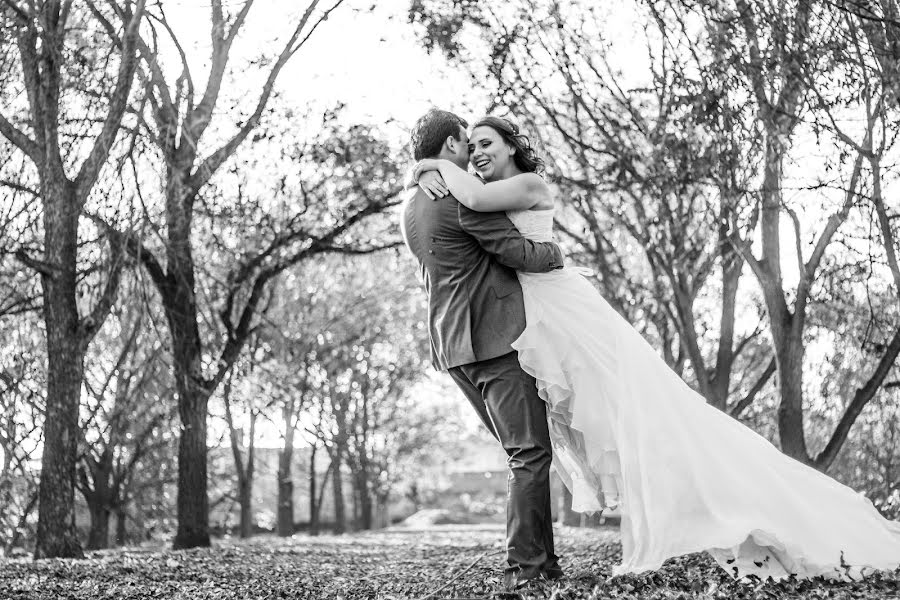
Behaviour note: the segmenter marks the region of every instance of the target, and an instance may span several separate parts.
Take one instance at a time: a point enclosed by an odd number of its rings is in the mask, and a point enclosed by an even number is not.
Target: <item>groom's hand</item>
[[[439,172],[435,170],[423,172],[418,180],[418,184],[428,197],[434,200],[442,198],[449,194],[449,190]]]

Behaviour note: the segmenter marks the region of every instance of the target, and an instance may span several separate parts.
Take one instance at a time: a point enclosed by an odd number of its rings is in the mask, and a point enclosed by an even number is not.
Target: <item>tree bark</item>
[[[80,489],[89,509],[90,519],[90,527],[86,547],[90,550],[106,549],[109,545],[109,523],[111,508],[115,502],[114,492],[110,485],[110,478],[113,467],[113,454],[108,448],[96,459],[90,457],[85,460],[90,471],[92,481],[88,480],[87,470],[83,467],[79,468]]]
[[[197,547],[206,547],[210,546],[209,527],[209,504],[207,488],[207,413],[208,399],[206,395],[195,391],[188,392],[179,381],[179,413],[181,417],[182,427],[178,453],[178,487],[176,499],[178,526],[173,546],[177,549]],[[175,372],[183,371],[176,363]]]
[[[279,455],[278,477],[277,522],[277,534],[282,537],[288,537],[294,534],[294,510],[292,470],[293,446],[293,435],[285,436],[285,445]]]
[[[116,547],[121,547],[127,545],[127,513],[123,507],[116,508],[116,520],[115,541]]]
[[[779,405],[777,413],[779,435],[782,452],[804,463],[810,462],[804,434],[804,418],[802,406],[803,362],[804,351],[802,337],[806,306],[796,306],[793,314],[785,299],[781,269],[780,229],[782,166],[786,149],[783,142],[792,132],[792,127],[777,122],[771,125],[767,133],[766,154],[762,194],[762,220],[763,257],[760,262],[764,275],[760,282],[766,303],[775,355],[778,381]]]
[[[334,505],[334,518],[335,516],[334,531],[335,534],[341,534],[345,533],[347,528],[345,498],[343,488],[343,479],[341,476],[341,452],[337,447],[331,456],[332,462],[332,489]]]
[[[252,499],[252,495],[255,472],[255,444],[256,422],[259,414],[255,412],[251,412],[246,466],[243,470],[244,475],[241,490],[241,537],[246,538],[252,536],[254,524],[253,520]]]
[[[380,529],[390,526],[389,497],[387,494],[377,494],[375,501],[375,507],[373,521],[373,528]]]
[[[252,495],[255,461],[255,429],[258,413],[251,408],[250,419],[249,435],[244,438],[242,431],[237,429],[232,415],[231,402],[232,382],[234,374],[232,369],[226,379],[223,391],[223,399],[232,452],[238,483],[238,502],[240,506],[239,534],[241,538],[248,538],[253,534],[252,505]],[[244,462],[241,450],[242,440],[246,439],[247,453],[246,465]]]
[[[89,507],[90,517],[91,521],[86,548],[92,550],[106,549],[109,545],[109,525],[111,512],[107,505],[99,504],[94,504]]]
[[[365,468],[360,468],[355,477],[355,484],[358,501],[358,528],[364,530],[369,530],[373,528],[373,502],[368,479],[368,475]]]
[[[80,206],[76,199],[74,186],[60,173],[50,181],[43,182],[45,247],[44,261],[52,267],[52,272],[42,274],[42,289],[47,347],[47,394],[39,497],[37,535],[34,558],[83,558],[84,554],[76,535],[74,501],[80,396],[83,377],[83,350],[76,296],[77,279],[78,219]]]
[[[719,340],[714,373],[711,383],[711,395],[710,402],[721,410],[726,411],[727,407],[735,355],[734,344],[735,322],[735,316],[737,301],[737,294],[744,262],[728,242],[727,237],[727,228],[722,228],[719,235],[722,281],[722,303],[719,327]]]
[[[251,537],[253,533],[252,504],[252,479],[246,478],[239,484],[240,524],[239,533],[241,538],[245,539]]]
[[[318,446],[314,443],[311,450],[310,456],[309,475],[309,508],[310,512],[309,535],[316,536],[319,532],[319,505],[317,501],[317,477],[316,473],[315,462]]]
[[[802,343],[794,343],[790,341],[786,344],[779,344],[780,348],[776,348],[777,374],[779,381],[780,402],[777,413],[779,437],[782,450],[785,454],[806,463],[811,462],[805,440],[802,401],[802,366],[804,354]]]

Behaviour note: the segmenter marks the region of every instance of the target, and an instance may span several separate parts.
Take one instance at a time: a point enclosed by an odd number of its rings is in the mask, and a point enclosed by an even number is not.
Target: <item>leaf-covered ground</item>
[[[338,536],[279,538],[265,536],[246,541],[217,541],[212,549],[181,551],[137,549],[93,553],[86,561],[12,559],[0,560],[0,599],[129,599],[146,598],[189,599],[358,599],[455,598],[459,599],[504,598],[568,600],[581,599],[772,599],[779,598],[826,599],[900,599],[900,572],[855,583],[832,583],[820,581],[786,582],[780,584],[733,580],[702,554],[671,560],[659,571],[640,576],[609,579],[610,569],[621,553],[617,533],[612,529],[559,528],[556,533],[558,550],[568,575],[562,582],[530,586],[517,595],[498,595],[502,565],[502,529],[494,526],[440,526],[424,530],[396,530]]]

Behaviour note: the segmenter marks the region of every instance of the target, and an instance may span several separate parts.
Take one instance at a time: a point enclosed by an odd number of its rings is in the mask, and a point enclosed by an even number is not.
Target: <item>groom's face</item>
[[[457,151],[454,160],[455,164],[465,170],[467,170],[469,158],[468,137],[466,130],[463,126],[459,126],[459,141],[457,145]]]

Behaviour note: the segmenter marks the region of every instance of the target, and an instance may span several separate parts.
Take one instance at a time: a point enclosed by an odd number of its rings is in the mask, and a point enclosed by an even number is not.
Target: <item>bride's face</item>
[[[488,126],[480,126],[473,129],[469,142],[469,159],[475,170],[485,181],[492,181],[503,178],[503,174],[505,173],[515,151],[512,147],[507,144],[496,130]]]

